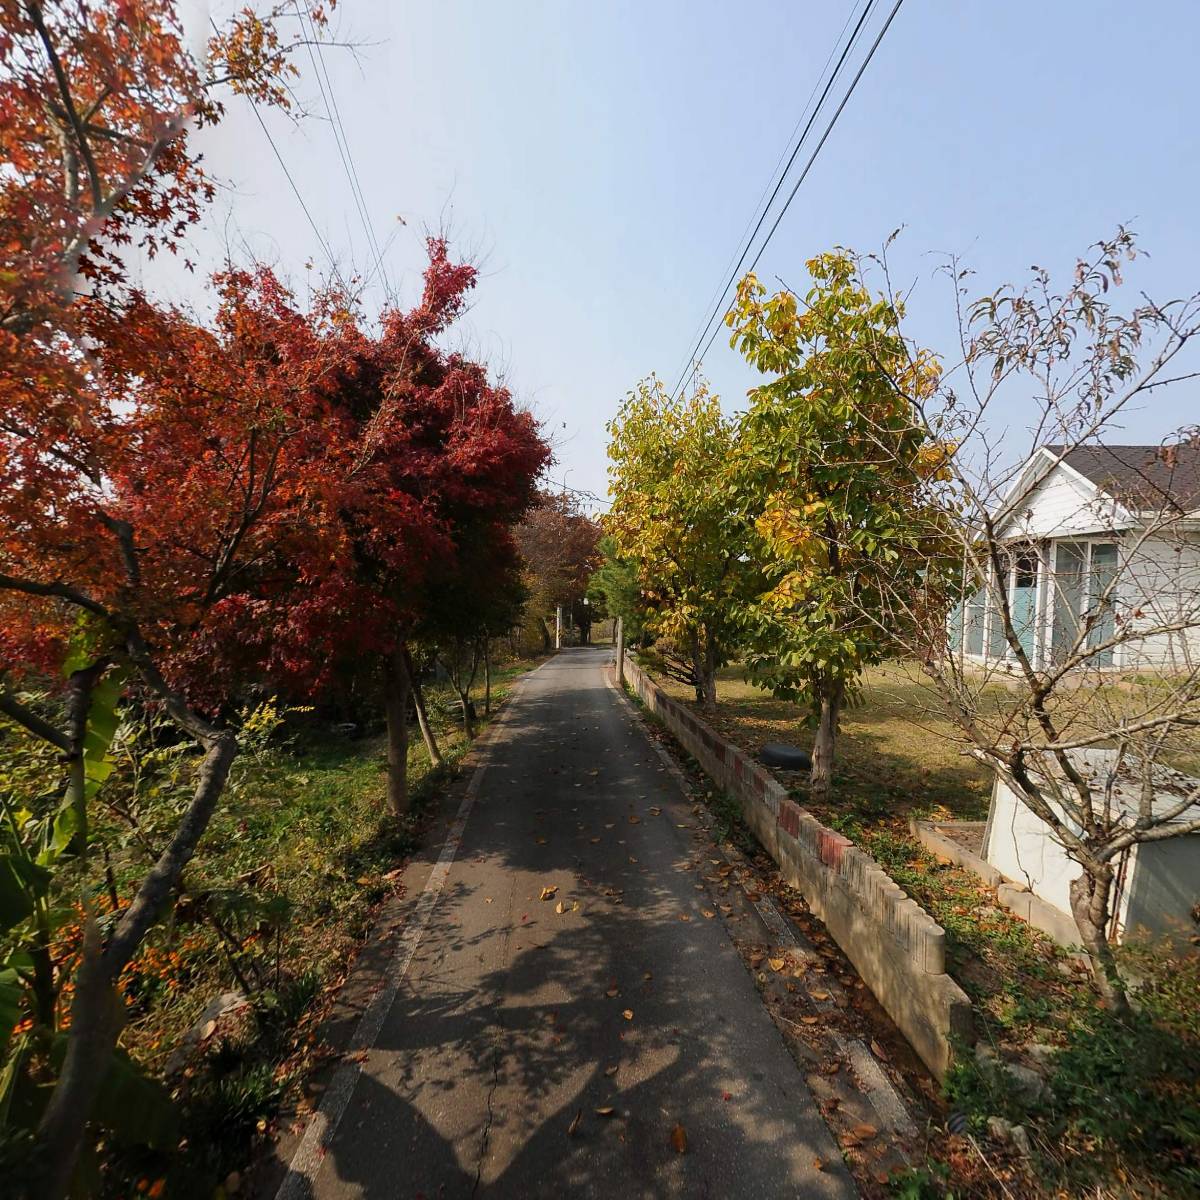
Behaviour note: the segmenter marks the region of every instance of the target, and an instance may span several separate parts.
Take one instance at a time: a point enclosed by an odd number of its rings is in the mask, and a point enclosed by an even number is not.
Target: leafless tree
[[[949,263],[960,333],[960,349],[935,390],[914,394],[908,378],[893,379],[933,451],[913,466],[931,515],[924,587],[894,589],[875,618],[921,667],[936,706],[948,713],[968,753],[993,770],[1082,869],[1070,888],[1072,914],[1102,993],[1119,1012],[1129,1003],[1112,950],[1114,891],[1124,859],[1136,845],[1200,831],[1200,786],[1171,767],[1190,764],[1200,747],[1200,431],[1184,428],[1155,446],[1129,446],[1125,426],[1138,411],[1150,413],[1172,389],[1200,387],[1200,373],[1187,367],[1200,329],[1200,292],[1162,305],[1144,297],[1122,311],[1115,301],[1123,264],[1137,256],[1133,235],[1123,227],[1081,259],[1066,287],[1035,267],[1028,283],[971,300],[972,277],[956,260]],[[885,253],[859,261],[864,278],[883,279],[890,299],[902,311]],[[1023,431],[1007,415],[1014,396],[1030,416]]]

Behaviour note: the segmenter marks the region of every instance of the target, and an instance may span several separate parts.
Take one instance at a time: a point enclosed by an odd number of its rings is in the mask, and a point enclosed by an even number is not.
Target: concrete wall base
[[[720,787],[739,801],[745,822],[779,866],[783,879],[799,890],[875,996],[933,1074],[941,1080],[950,1066],[954,1039],[973,1042],[971,1006],[966,994],[945,971],[945,931],[892,881],[872,858],[790,799],[786,790],[769,772],[698,719],[687,707],[670,697],[628,656],[624,671],[630,687]]]

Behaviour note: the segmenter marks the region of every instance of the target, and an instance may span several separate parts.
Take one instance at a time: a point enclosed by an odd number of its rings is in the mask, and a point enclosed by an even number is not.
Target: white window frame
[[[1117,582],[1109,599],[1115,613],[1120,610],[1122,599],[1122,540],[1119,534],[1103,534],[1066,536],[1048,540],[1047,567],[1052,570],[1057,561],[1057,546],[1067,543],[1086,546],[1081,593],[1084,599],[1090,596],[1093,577],[1093,548],[1097,545],[1110,545],[1115,547]],[[1046,581],[1044,614],[1040,621],[1045,640],[1045,661],[1050,661],[1053,654],[1052,640],[1058,589],[1049,586],[1049,574]],[[1102,671],[1120,671],[1124,665],[1124,643],[1119,643],[1112,648],[1112,664],[1096,665],[1091,669]],[[1072,615],[1082,620],[1083,612]]]

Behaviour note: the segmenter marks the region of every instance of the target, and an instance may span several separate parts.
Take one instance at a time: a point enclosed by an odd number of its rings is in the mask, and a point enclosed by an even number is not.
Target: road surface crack
[[[479,1157],[476,1173],[471,1195],[476,1196],[480,1186],[483,1166],[487,1155],[490,1133],[494,1118],[494,1098],[499,1086],[500,1076],[500,1062],[501,1050],[499,1036],[493,1042],[492,1055],[493,1076],[487,1095],[485,1124],[482,1133]]]
[[[512,934],[512,892],[516,884],[511,884],[508,899],[507,913],[509,920],[504,932],[500,960],[506,967],[504,981],[496,1001],[495,1009],[497,1016],[493,1026],[492,1057],[492,1078],[487,1092],[485,1125],[482,1131],[479,1155],[475,1177],[471,1193],[472,1198],[476,1196],[480,1188],[483,1167],[487,1156],[491,1131],[495,1118],[494,1100],[500,1084],[500,1066],[506,1028],[499,1014],[503,1012],[502,999],[507,990],[508,976],[511,966],[509,951]]]

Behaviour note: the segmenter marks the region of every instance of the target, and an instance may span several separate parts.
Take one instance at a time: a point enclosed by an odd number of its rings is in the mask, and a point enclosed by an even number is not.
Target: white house
[[[1067,656],[1088,623],[1086,645],[1098,648],[1089,665],[1111,670],[1188,670],[1200,661],[1200,445],[1188,444],[1164,453],[1159,446],[1105,445],[1043,446],[1031,456],[993,518],[1008,551],[1001,579],[989,567],[987,580],[952,617],[951,640],[956,651],[969,661],[988,666],[1009,666],[1017,657],[1004,637],[998,610],[1001,589],[1007,597],[1019,642],[1035,669],[1044,669]]]

